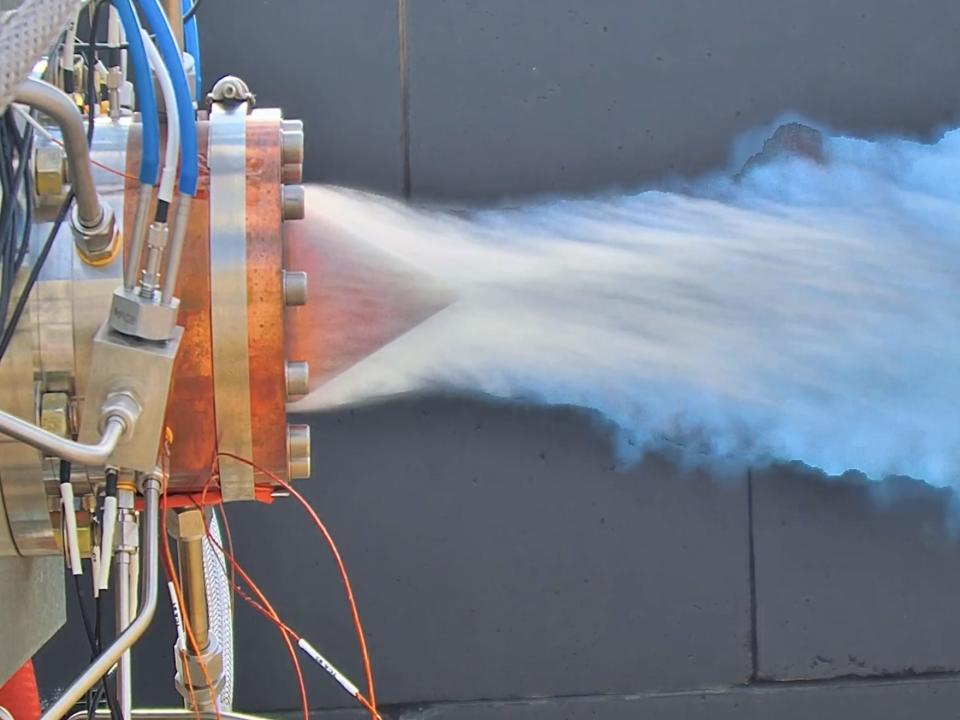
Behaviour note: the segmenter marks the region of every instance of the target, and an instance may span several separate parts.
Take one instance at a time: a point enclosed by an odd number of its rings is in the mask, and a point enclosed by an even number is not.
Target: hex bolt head
[[[206,536],[206,527],[203,511],[195,508],[181,510],[169,510],[166,517],[166,529],[171,538],[180,541],[200,540]]]
[[[281,127],[281,136],[280,140],[282,163],[286,165],[289,164],[302,164],[304,159],[304,133],[302,120],[283,120]]]
[[[289,164],[284,164],[282,168],[281,177],[282,184],[286,185],[303,183],[303,165],[299,163],[291,163]]]
[[[286,394],[288,400],[294,397],[306,395],[309,391],[309,364],[304,361],[288,361],[285,365],[285,374]]]
[[[283,271],[282,277],[284,301],[286,306],[291,307],[298,306],[302,306],[307,303],[308,291],[308,277],[306,272],[298,271]]]
[[[291,480],[309,479],[311,471],[310,428],[306,425],[289,425],[287,429],[288,473]]]
[[[284,221],[293,220],[302,220],[305,215],[305,194],[303,185],[285,185],[282,189],[282,218]]]

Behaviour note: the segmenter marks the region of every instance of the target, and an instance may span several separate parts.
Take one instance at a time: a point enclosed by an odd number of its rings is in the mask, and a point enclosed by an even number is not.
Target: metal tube
[[[185,608],[189,623],[198,648],[201,653],[206,650],[209,644],[209,620],[206,591],[206,581],[204,569],[202,539],[179,539],[177,543],[179,565],[183,588]],[[189,652],[193,654],[193,647],[188,647]]]
[[[96,466],[104,466],[127,430],[127,421],[119,416],[109,416],[100,439],[96,444],[84,444],[64,438],[8,413],[0,411],[0,433],[7,435],[52,455],[79,465]]]
[[[180,194],[178,207],[173,227],[172,239],[167,252],[167,262],[163,280],[162,302],[170,303],[174,296],[184,243],[189,221],[192,198],[184,194]]]
[[[127,262],[124,275],[124,287],[128,290],[133,290],[137,282],[142,264],[142,259],[153,189],[152,185],[142,184],[139,191],[135,218]]]
[[[132,647],[140,638],[152,622],[158,602],[159,570],[159,502],[161,485],[158,479],[152,476],[145,479],[143,491],[145,502],[144,566],[145,578],[143,586],[139,613],[127,628],[70,686],[42,716],[40,720],[61,720],[71,709],[117,662],[125,651]]]
[[[98,227],[103,217],[104,211],[100,203],[93,178],[83,118],[74,102],[59,89],[42,81],[31,78],[21,83],[15,90],[13,101],[33,107],[53,119],[60,128],[69,166],[70,179],[76,198],[78,217],[81,225],[90,228]]]
[[[163,0],[163,9],[166,14],[178,48],[182,51],[184,46],[184,33],[182,4],[181,0]]]
[[[131,611],[130,595],[131,591],[130,564],[130,554],[126,551],[117,552],[115,557],[117,592],[116,602],[117,632],[121,633],[130,625]],[[121,717],[126,719],[130,717],[132,709],[132,693],[131,654],[128,648],[121,656],[118,667],[116,680],[117,684],[117,696],[121,711]]]

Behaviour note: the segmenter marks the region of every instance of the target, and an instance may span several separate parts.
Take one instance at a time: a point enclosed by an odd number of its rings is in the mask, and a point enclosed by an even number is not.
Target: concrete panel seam
[[[750,614],[750,628],[751,682],[756,681],[759,676],[759,645],[757,613],[758,615],[757,598],[755,536],[753,483],[752,470],[747,469],[747,499],[748,545],[748,559],[749,567],[748,571]]]
[[[399,63],[401,111],[401,130],[402,164],[403,171],[402,188],[403,197],[410,199],[411,191],[410,114],[409,71],[407,0],[397,0]]]

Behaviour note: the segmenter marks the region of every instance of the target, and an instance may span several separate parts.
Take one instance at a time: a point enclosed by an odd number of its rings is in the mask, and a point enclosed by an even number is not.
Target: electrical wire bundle
[[[2,197],[0,212],[0,340],[3,337],[17,275],[27,255],[29,247],[33,208],[33,184],[30,169],[34,135],[32,126],[27,124],[22,127],[14,110],[8,108],[0,120],[0,190]]]

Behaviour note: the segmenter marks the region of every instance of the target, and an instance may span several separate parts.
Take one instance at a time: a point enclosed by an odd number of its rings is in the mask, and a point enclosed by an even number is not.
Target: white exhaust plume
[[[739,180],[713,178],[687,187],[683,193],[657,192],[536,203],[522,207],[461,213],[416,209],[377,196],[329,187],[308,190],[310,210],[324,218],[325,230],[352,235],[433,275],[447,285],[458,298],[449,307],[307,396],[293,410],[317,410],[404,393],[452,389],[529,402],[574,405],[592,409],[615,428],[625,455],[668,446],[695,460],[731,458],[748,463],[799,460],[833,474],[856,468],[875,478],[902,473],[942,486],[960,480],[960,239],[960,130],[931,145],[899,140],[875,142],[839,137],[823,139],[824,164],[793,156],[755,165]]]

